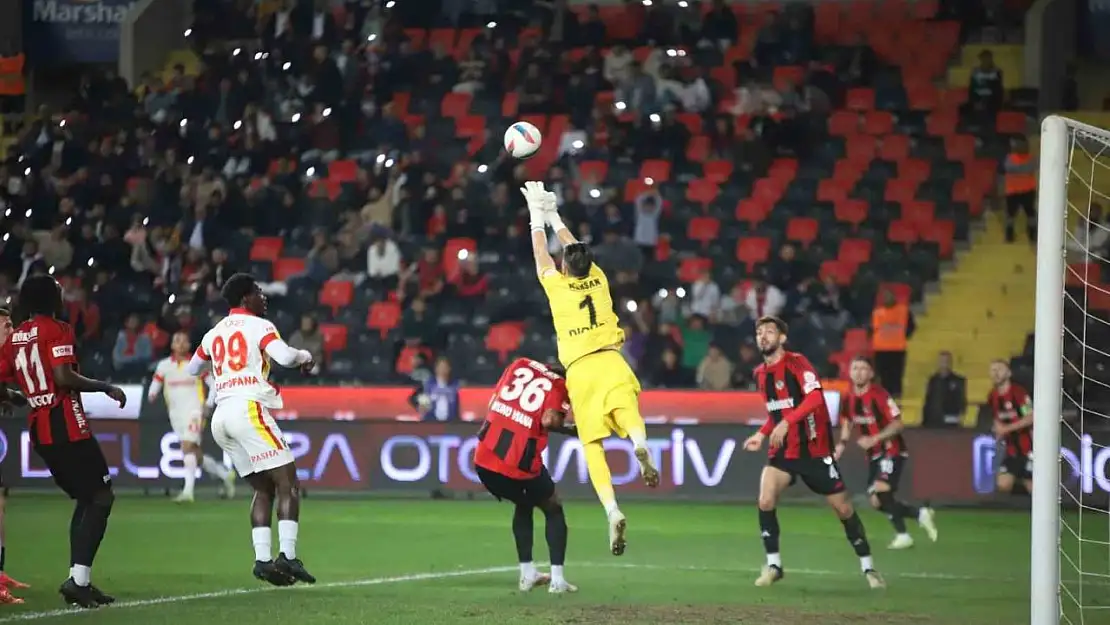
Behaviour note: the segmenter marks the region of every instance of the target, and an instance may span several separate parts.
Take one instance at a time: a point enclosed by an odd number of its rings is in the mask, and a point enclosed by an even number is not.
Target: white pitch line
[[[85,610],[74,608],[22,613],[0,618],[0,623],[40,620],[48,618],[100,613],[104,611],[113,612],[124,609],[145,607],[207,599],[214,599],[282,590],[299,590],[359,587],[436,580],[517,571],[519,566],[501,566],[497,567],[426,573],[346,581],[322,583],[313,585],[299,585],[286,588],[280,588],[272,586],[261,586],[253,588],[243,588],[175,596],[170,596],[139,600],[121,601],[98,610]]]

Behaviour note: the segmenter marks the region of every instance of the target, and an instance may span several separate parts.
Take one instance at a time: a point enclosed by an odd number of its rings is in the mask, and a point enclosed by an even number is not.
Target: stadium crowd
[[[266,283],[272,317],[293,345],[318,354],[321,381],[402,382],[438,354],[469,365],[455,369],[467,382],[492,383],[503,359],[517,352],[542,359],[555,356],[550,327],[530,258],[522,183],[537,176],[553,189],[580,239],[591,242],[609,275],[628,338],[624,351],[648,387],[750,388],[759,356],[751,341],[754,318],[778,314],[792,323],[791,338],[825,374],[839,373],[833,353],[870,321],[875,304],[896,294],[878,286],[891,276],[870,275],[863,281],[827,269],[828,250],[775,232],[765,259],[732,257],[739,229],[691,239],[690,220],[729,214],[762,178],[827,162],[830,114],[843,108],[853,89],[887,84],[892,68],[863,37],[834,45],[816,43],[814,6],[795,4],[739,13],[720,2],[632,3],[571,11],[564,2],[245,2],[198,0],[190,40],[200,60],[195,76],[182,65],[148,75],[133,89],[112,72],[88,73],[67,107],[40,110],[0,168],[0,197],[5,215],[0,300],[29,275],[52,273],[64,284],[67,313],[85,342],[83,365],[93,376],[132,381],[144,377],[179,328],[198,336],[222,313],[218,288],[235,271],[251,271]],[[501,149],[501,128],[517,115],[547,119],[545,153],[529,161],[513,161]],[[721,197],[703,202],[674,192],[662,182],[698,180],[710,162],[726,167]],[[925,260],[895,275],[913,287],[898,300],[915,297],[945,252],[930,240]],[[987,87],[969,92],[961,123],[999,113],[1005,102]],[[922,19],[992,20],[980,3],[944,3]],[[958,210],[956,239],[967,235],[965,206]],[[628,185],[653,163],[661,176]],[[751,43],[751,55],[729,55],[741,39]],[[698,254],[727,262],[686,262]],[[783,81],[782,67],[800,68]]]

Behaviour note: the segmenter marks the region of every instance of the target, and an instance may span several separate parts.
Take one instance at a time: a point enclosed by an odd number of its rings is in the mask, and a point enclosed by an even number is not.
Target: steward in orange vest
[[[1034,242],[1036,238],[1036,201],[1038,160],[1029,150],[1028,142],[1025,137],[1018,136],[1011,139],[1011,149],[1003,164],[1004,175],[1003,184],[1006,206],[1006,236],[1008,241],[1014,242],[1016,219],[1019,212],[1025,212],[1027,232],[1030,242]]]
[[[882,294],[882,303],[872,311],[872,348],[874,352],[874,368],[884,388],[894,397],[900,397],[906,362],[906,350],[908,337],[914,332],[914,320],[908,304],[899,302],[892,291],[886,289]]]

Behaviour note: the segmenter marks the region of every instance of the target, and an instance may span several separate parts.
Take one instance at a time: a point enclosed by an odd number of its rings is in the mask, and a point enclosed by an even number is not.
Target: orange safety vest
[[[23,73],[25,58],[23,54],[12,57],[6,57],[0,58],[0,96],[16,96],[25,94],[25,86]]]
[[[1035,175],[1031,173],[1007,173],[1004,180],[1005,192],[1007,196],[1033,192],[1037,190],[1037,180]],[[1022,154],[1010,153],[1006,158],[1007,164],[1022,166],[1028,164],[1033,157],[1033,154]]]
[[[877,307],[872,313],[872,325],[873,329],[872,346],[875,351],[886,352],[905,351],[907,343],[907,334],[909,319],[909,308],[904,304],[896,304],[891,307]]]

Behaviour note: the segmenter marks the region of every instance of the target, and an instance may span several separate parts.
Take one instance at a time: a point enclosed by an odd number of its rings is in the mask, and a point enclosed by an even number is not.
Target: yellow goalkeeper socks
[[[590,479],[594,487],[600,501],[604,507],[607,515],[618,509],[610,470],[608,466],[601,440],[583,444]]]

